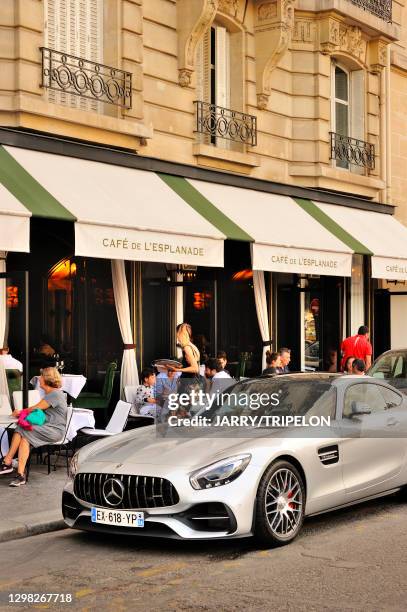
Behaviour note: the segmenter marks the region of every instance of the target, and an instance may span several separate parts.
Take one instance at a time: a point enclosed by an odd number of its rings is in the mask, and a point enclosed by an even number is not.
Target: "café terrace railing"
[[[132,102],[132,77],[131,73],[62,52],[43,47],[41,47],[42,57],[42,87],[86,98],[127,108],[131,108]]]
[[[373,14],[387,22],[392,22],[392,0],[349,0],[354,4]]]
[[[256,116],[251,115],[228,109],[201,101],[195,101],[196,111],[196,132],[210,136],[211,140],[221,139],[225,139],[252,146],[257,146],[257,120]]]
[[[374,145],[361,140],[341,135],[330,131],[331,145],[331,160],[337,160],[362,167],[372,170],[375,168],[375,149]]]

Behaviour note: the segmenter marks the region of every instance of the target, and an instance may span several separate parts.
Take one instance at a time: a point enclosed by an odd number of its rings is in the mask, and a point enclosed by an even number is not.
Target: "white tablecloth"
[[[79,430],[86,427],[93,428],[95,427],[95,419],[93,411],[91,410],[79,408],[73,408],[73,412],[69,428],[67,434],[67,438],[70,442],[76,435]]]
[[[62,390],[69,394],[72,398],[77,398],[86,383],[86,377],[82,375],[64,374],[62,376]],[[30,382],[32,386],[40,392],[42,398],[45,392],[40,388],[39,383],[39,376],[34,376]]]
[[[86,427],[91,428],[95,428],[95,418],[92,410],[77,408],[73,408],[73,412],[69,428],[67,434],[67,438],[70,442],[74,439],[80,429]],[[7,426],[10,422],[17,423],[17,419],[8,419],[1,417],[0,420],[0,432],[1,446],[0,450],[1,454],[1,459],[8,452],[9,448],[8,436],[5,430]]]
[[[12,417],[8,418],[9,417],[0,416],[0,432],[1,448],[0,446],[1,459],[8,452],[9,448],[8,435],[6,431],[7,426],[11,423],[16,423],[18,420]]]

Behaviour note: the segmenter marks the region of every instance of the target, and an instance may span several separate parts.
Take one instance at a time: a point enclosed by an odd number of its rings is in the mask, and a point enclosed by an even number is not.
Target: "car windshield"
[[[407,378],[407,352],[395,352],[386,354],[378,358],[371,368],[368,374],[376,378],[387,379]]]
[[[272,379],[247,381],[238,384],[220,396],[218,403],[205,415],[212,419],[216,417],[253,415],[259,416],[328,416],[335,419],[336,397],[336,389],[332,386],[330,381],[318,379],[306,380],[285,379],[277,377]]]

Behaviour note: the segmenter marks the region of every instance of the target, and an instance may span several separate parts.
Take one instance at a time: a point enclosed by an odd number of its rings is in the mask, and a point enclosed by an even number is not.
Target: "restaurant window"
[[[98,63],[103,63],[103,0],[46,0],[44,4],[45,29],[44,40],[45,47]],[[48,100],[51,102],[90,111],[98,111],[101,103],[86,98],[48,89]]]
[[[91,380],[102,379],[108,363],[120,360],[122,353],[122,342],[118,324],[113,291],[110,260],[75,258],[71,257],[59,261],[49,270],[46,282],[46,294],[44,336],[64,361],[66,371],[84,374]]]
[[[363,149],[365,134],[365,76],[363,70],[350,70],[333,59],[332,66],[332,104],[331,115],[332,131],[336,137],[337,154],[334,163],[337,167],[347,169],[359,174],[365,174],[365,167],[352,162],[352,154],[357,155],[357,149]],[[349,138],[354,139],[352,142],[345,140]]]

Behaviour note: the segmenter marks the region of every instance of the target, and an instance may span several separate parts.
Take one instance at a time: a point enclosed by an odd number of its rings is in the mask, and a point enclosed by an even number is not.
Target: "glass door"
[[[302,331],[303,336],[302,341],[302,358],[301,369],[307,371],[314,371],[322,369],[322,351],[321,328],[321,302],[320,291],[316,290],[306,290],[301,293],[302,320],[303,324]]]

